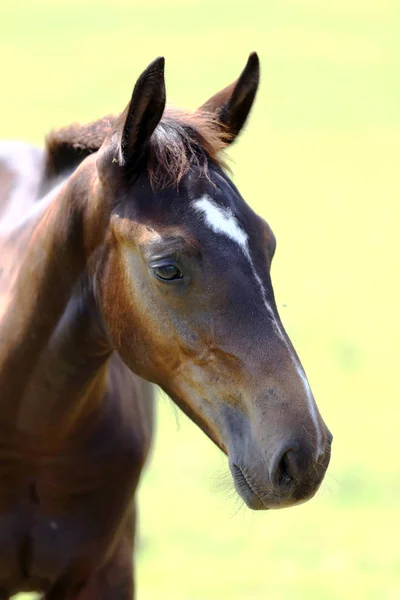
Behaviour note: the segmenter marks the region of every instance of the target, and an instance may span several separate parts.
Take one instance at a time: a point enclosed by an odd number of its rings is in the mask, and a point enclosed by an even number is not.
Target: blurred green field
[[[319,407],[334,436],[332,463],[322,489],[311,503],[289,510],[254,514],[242,506],[233,493],[225,457],[164,397],[160,398],[158,434],[153,458],[141,489],[138,583],[139,600],[239,600],[272,598],[276,600],[394,600],[400,598],[399,500],[400,471],[397,445],[400,416],[399,349],[400,331],[399,311],[400,139],[400,6],[396,0],[270,0],[260,1],[161,0],[15,0],[0,7],[0,39],[2,81],[0,99],[0,137],[21,138],[39,143],[50,128],[123,110],[139,71],[158,54],[165,54],[169,103],[193,108],[238,75],[250,51],[258,50],[262,63],[262,88],[246,132],[231,152],[234,178],[246,199],[269,221],[279,241],[273,268],[273,280],[282,318],[305,366]]]

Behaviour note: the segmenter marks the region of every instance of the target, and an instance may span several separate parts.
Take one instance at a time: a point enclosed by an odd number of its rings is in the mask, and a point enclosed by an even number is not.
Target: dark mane
[[[224,168],[225,164],[221,154],[229,141],[220,124],[210,115],[204,112],[190,113],[168,109],[152,135],[149,146],[146,167],[152,188],[157,190],[178,186],[181,179],[192,166],[198,167],[204,176],[208,177],[208,162],[210,161]],[[50,132],[46,139],[46,158],[44,174],[44,180],[48,181],[58,176],[67,170],[76,168],[88,155],[98,150],[112,129],[117,117],[107,116],[101,119],[86,125],[75,124]]]
[[[60,175],[67,170],[71,170],[75,168],[90,154],[97,151],[100,147],[116,121],[116,117],[110,115],[88,124],[83,125],[75,123],[70,125],[50,132],[47,136],[45,142],[46,157],[44,171],[44,179],[48,181]]]

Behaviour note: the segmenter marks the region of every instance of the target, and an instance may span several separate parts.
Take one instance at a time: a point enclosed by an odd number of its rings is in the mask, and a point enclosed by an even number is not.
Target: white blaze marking
[[[296,365],[296,369],[304,386],[306,392],[306,396],[310,414],[315,429],[316,435],[316,443],[317,457],[321,455],[324,450],[324,446],[322,442],[322,435],[317,413],[317,409],[315,401],[312,394],[308,380],[302,368],[298,365]]]
[[[224,234],[237,243],[238,243],[247,256],[248,252],[248,236],[246,232],[242,230],[235,217],[229,208],[223,208],[215,204],[209,196],[205,195],[194,203],[196,210],[203,212],[203,215],[206,222],[215,232]]]
[[[271,308],[268,303],[264,287],[260,277],[256,271],[250,252],[248,240],[248,235],[240,226],[235,216],[229,208],[222,207],[218,205],[206,194],[193,203],[196,210],[201,213],[206,224],[215,232],[225,235],[238,244],[248,260],[254,277],[260,290],[264,304],[273,322],[275,330],[286,346],[294,366],[298,374],[304,388],[310,416],[314,426],[316,434],[316,448],[318,455],[323,452],[322,435],[318,417],[316,405],[306,376],[294,353],[280,327]]]
[[[268,303],[263,285],[261,280],[255,269],[253,261],[250,253],[248,241],[248,235],[240,226],[236,218],[230,209],[219,206],[207,195],[203,195],[199,200],[194,201],[194,206],[197,211],[202,213],[205,223],[215,232],[225,235],[238,244],[248,260],[254,277],[259,287],[264,304],[271,316],[274,317],[273,312]]]

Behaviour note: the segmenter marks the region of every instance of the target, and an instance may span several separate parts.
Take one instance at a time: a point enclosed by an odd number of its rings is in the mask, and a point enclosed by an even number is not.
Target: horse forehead
[[[230,207],[221,205],[214,200],[209,194],[205,193],[193,201],[192,205],[197,214],[200,215],[202,222],[211,230],[215,233],[228,238],[239,246],[247,255],[249,251],[248,238],[248,234],[238,220]]]

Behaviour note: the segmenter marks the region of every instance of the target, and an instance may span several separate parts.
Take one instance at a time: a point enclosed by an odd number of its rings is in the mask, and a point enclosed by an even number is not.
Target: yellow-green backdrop
[[[235,499],[225,460],[206,437],[174,409],[168,398],[160,398],[157,440],[152,462],[141,487],[138,587],[140,600],[240,600],[272,598],[276,600],[394,600],[400,598],[399,501],[400,488],[399,447],[400,396],[399,373],[399,285],[400,27],[400,6],[396,0],[244,0],[14,0],[0,5],[0,53],[1,59],[0,136],[39,142],[50,128],[122,110],[140,71],[157,55],[165,55],[169,103],[193,108],[239,74],[251,50],[259,51],[262,67],[261,91],[246,131],[232,152],[234,178],[248,202],[268,220],[279,241],[272,274],[281,315],[306,368],[320,409],[334,434],[333,458],[326,480],[316,498],[304,506],[279,512],[251,513]]]

